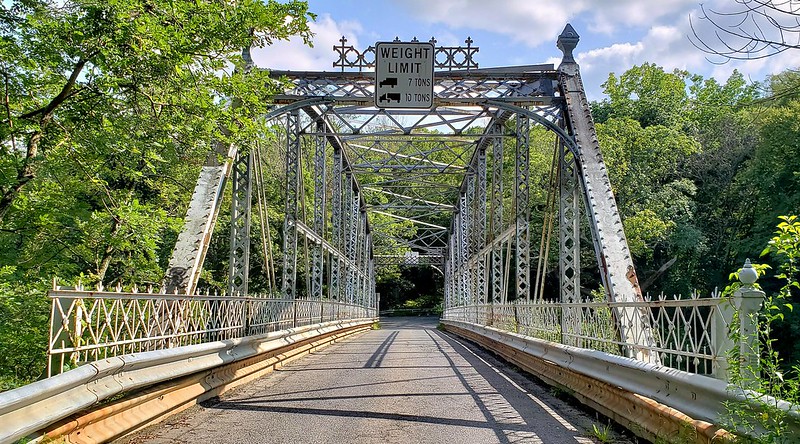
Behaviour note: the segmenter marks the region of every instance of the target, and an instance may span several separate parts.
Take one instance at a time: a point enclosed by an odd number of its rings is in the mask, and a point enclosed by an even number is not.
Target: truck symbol
[[[391,102],[393,101],[399,103],[401,98],[401,94],[399,93],[385,93],[379,97],[379,102]]]
[[[394,77],[388,77],[379,83],[379,87],[390,86],[388,87],[394,88],[398,83],[398,78]]]

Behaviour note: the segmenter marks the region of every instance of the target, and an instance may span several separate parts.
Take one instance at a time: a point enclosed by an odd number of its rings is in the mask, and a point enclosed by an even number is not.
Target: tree
[[[677,70],[670,73],[664,71],[662,67],[649,63],[645,63],[640,66],[635,66],[631,68],[617,78],[614,73],[610,73],[608,78],[603,85],[605,93],[609,96],[609,100],[605,106],[609,108],[607,117],[625,117],[635,119],[644,127],[655,125],[671,126],[681,124],[688,104],[688,97],[686,89],[686,82],[689,74],[685,71]]]
[[[733,10],[715,10],[701,5],[701,13],[698,22],[690,21],[692,32],[690,39],[695,46],[723,63],[732,60],[750,60],[766,58],[786,51],[800,48],[800,5],[794,0],[737,0],[729,3],[735,5]]]
[[[598,117],[598,134],[636,265],[646,283],[665,270],[670,273],[663,281],[672,291],[685,292],[724,282],[727,271],[739,258],[732,251],[738,228],[746,223],[749,207],[742,208],[734,178],[753,151],[758,130],[748,123],[753,118],[743,110],[758,97],[758,87],[747,84],[741,74],[735,71],[725,83],[680,71],[667,72],[655,64],[646,64],[632,68],[618,77],[612,73],[604,84],[608,99],[592,110]]]
[[[0,181],[0,223],[5,218],[23,188],[36,177],[51,150],[74,141],[75,132],[84,126],[108,122],[104,127],[125,135],[125,127],[109,120],[109,108],[136,118],[149,119],[154,127],[176,133],[190,125],[196,138],[207,141],[221,136],[221,127],[232,128],[231,119],[241,117],[219,99],[235,96],[249,96],[248,105],[259,106],[252,93],[265,93],[265,85],[271,85],[264,76],[256,76],[255,82],[246,82],[229,70],[242,62],[236,55],[243,48],[261,45],[296,34],[309,38],[307,4],[297,1],[282,4],[275,1],[246,0],[233,3],[208,1],[176,1],[162,4],[141,0],[78,0],[62,2],[43,0],[18,0],[0,5],[0,69],[5,95],[5,111],[0,129],[0,155],[3,159]]]
[[[8,351],[6,359],[0,359],[0,383],[5,388],[36,379],[43,365],[47,331],[48,300],[43,296],[54,276],[61,282],[160,282],[200,168],[217,140],[248,148],[244,142],[268,137],[259,118],[266,106],[266,97],[281,89],[281,84],[269,79],[266,72],[258,70],[245,74],[242,49],[298,35],[307,42],[311,35],[307,21],[312,18],[304,1],[244,0],[224,2],[210,0],[158,2],[146,0],[9,0],[0,2],[0,243],[0,347]],[[244,106],[230,106],[235,98]]]

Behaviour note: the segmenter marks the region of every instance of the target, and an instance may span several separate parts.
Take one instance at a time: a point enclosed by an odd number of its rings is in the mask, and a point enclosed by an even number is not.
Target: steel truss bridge
[[[531,276],[530,125],[541,125],[555,134],[554,153],[558,189],[559,265],[561,301],[580,301],[580,234],[581,202],[585,206],[603,285],[610,301],[641,301],[642,297],[591,118],[578,67],[571,53],[579,41],[577,34],[569,25],[557,42],[565,57],[558,69],[548,65],[480,69],[472,57],[478,50],[468,38],[466,47],[440,47],[436,50],[435,105],[429,109],[379,109],[374,106],[375,74],[363,71],[374,67],[374,47],[361,52],[345,43],[334,47],[340,73],[271,71],[272,77],[290,82],[285,93],[274,97],[275,108],[265,119],[285,127],[285,210],[281,294],[286,300],[298,297],[298,270],[305,271],[304,296],[314,300],[331,299],[376,308],[375,267],[394,264],[422,264],[440,267],[445,277],[445,307],[541,298],[543,276]],[[254,151],[226,146],[227,162],[203,169],[168,271],[169,290],[193,294],[212,231],[228,169],[232,171],[233,195],[229,295],[247,294]],[[634,312],[617,313],[628,353],[655,363],[659,359],[638,345],[652,345],[652,335]],[[537,271],[542,271],[547,258],[540,256]]]
[[[359,50],[341,39],[333,72],[270,71],[271,77],[286,84],[285,92],[270,98],[274,106],[264,118],[265,128],[279,128],[277,139],[285,160],[283,167],[270,166],[258,147],[218,144],[201,170],[162,288],[53,288],[49,379],[0,395],[0,421],[13,425],[0,441],[75,433],[63,420],[103,401],[149,386],[162,400],[170,380],[204,387],[179,402],[196,402],[258,375],[279,359],[369,327],[377,318],[376,269],[392,265],[432,266],[444,274],[444,323],[448,329],[485,345],[548,381],[580,392],[597,385],[616,402],[593,401],[595,406],[642,429],[643,436],[661,438],[660,429],[681,430],[689,416],[700,436],[713,439],[724,403],[747,396],[727,390],[727,331],[746,321],[719,297],[647,298],[642,296],[573,51],[580,38],[568,24],[556,42],[564,57],[558,67],[546,64],[481,69],[473,57],[478,51],[470,38],[460,47],[435,46],[434,102],[427,109],[380,109],[375,106],[375,47]],[[232,195],[228,294],[199,294],[200,275],[227,185],[231,183]],[[546,212],[532,215],[532,192],[543,191],[530,181],[532,131],[537,125],[553,135],[546,148],[553,158]],[[580,226],[587,221],[606,297],[588,302],[581,295]],[[264,183],[283,179],[285,195],[281,253],[267,254],[272,246]],[[251,245],[261,243],[269,294],[255,295],[249,293]],[[551,228],[557,233],[559,295],[543,294]],[[631,392],[656,401],[638,406],[651,414],[646,421],[625,405]],[[103,427],[119,435],[125,408],[114,408]],[[544,221],[541,239],[530,232],[534,215]],[[261,223],[261,239],[251,239],[251,223]],[[739,304],[737,310],[758,311],[758,305]],[[737,300],[757,300],[754,289]],[[265,169],[282,171],[264,178]]]

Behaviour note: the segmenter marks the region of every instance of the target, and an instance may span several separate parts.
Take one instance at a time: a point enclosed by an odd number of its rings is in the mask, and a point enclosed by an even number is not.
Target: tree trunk
[[[0,223],[1,223],[23,186],[35,177],[36,168],[38,163],[36,159],[39,154],[39,147],[45,130],[52,119],[52,114],[48,113],[41,118],[39,128],[30,138],[27,144],[26,155],[22,166],[18,171],[16,181],[5,191],[0,199]]]
[[[42,116],[39,120],[39,127],[30,138],[27,144],[26,155],[22,166],[18,171],[16,181],[5,190],[0,198],[0,225],[23,186],[35,177],[37,167],[41,141],[47,127],[52,120],[54,111],[62,104],[76,93],[74,89],[78,78],[87,61],[81,58],[74,66],[69,78],[57,96],[55,97],[44,107],[20,116],[23,119],[31,119],[37,116]]]
[[[98,282],[102,283],[104,279],[113,257],[114,247],[110,244],[105,247],[104,254],[97,270]],[[109,235],[109,240],[113,239],[113,237],[118,233],[120,226],[120,220],[114,217],[113,219],[112,228]]]

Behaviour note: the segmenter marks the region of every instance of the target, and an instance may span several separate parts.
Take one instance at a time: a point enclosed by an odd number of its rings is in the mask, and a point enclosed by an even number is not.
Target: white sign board
[[[379,108],[431,108],[433,103],[434,44],[428,43],[378,42],[375,47],[376,53],[375,106]]]

